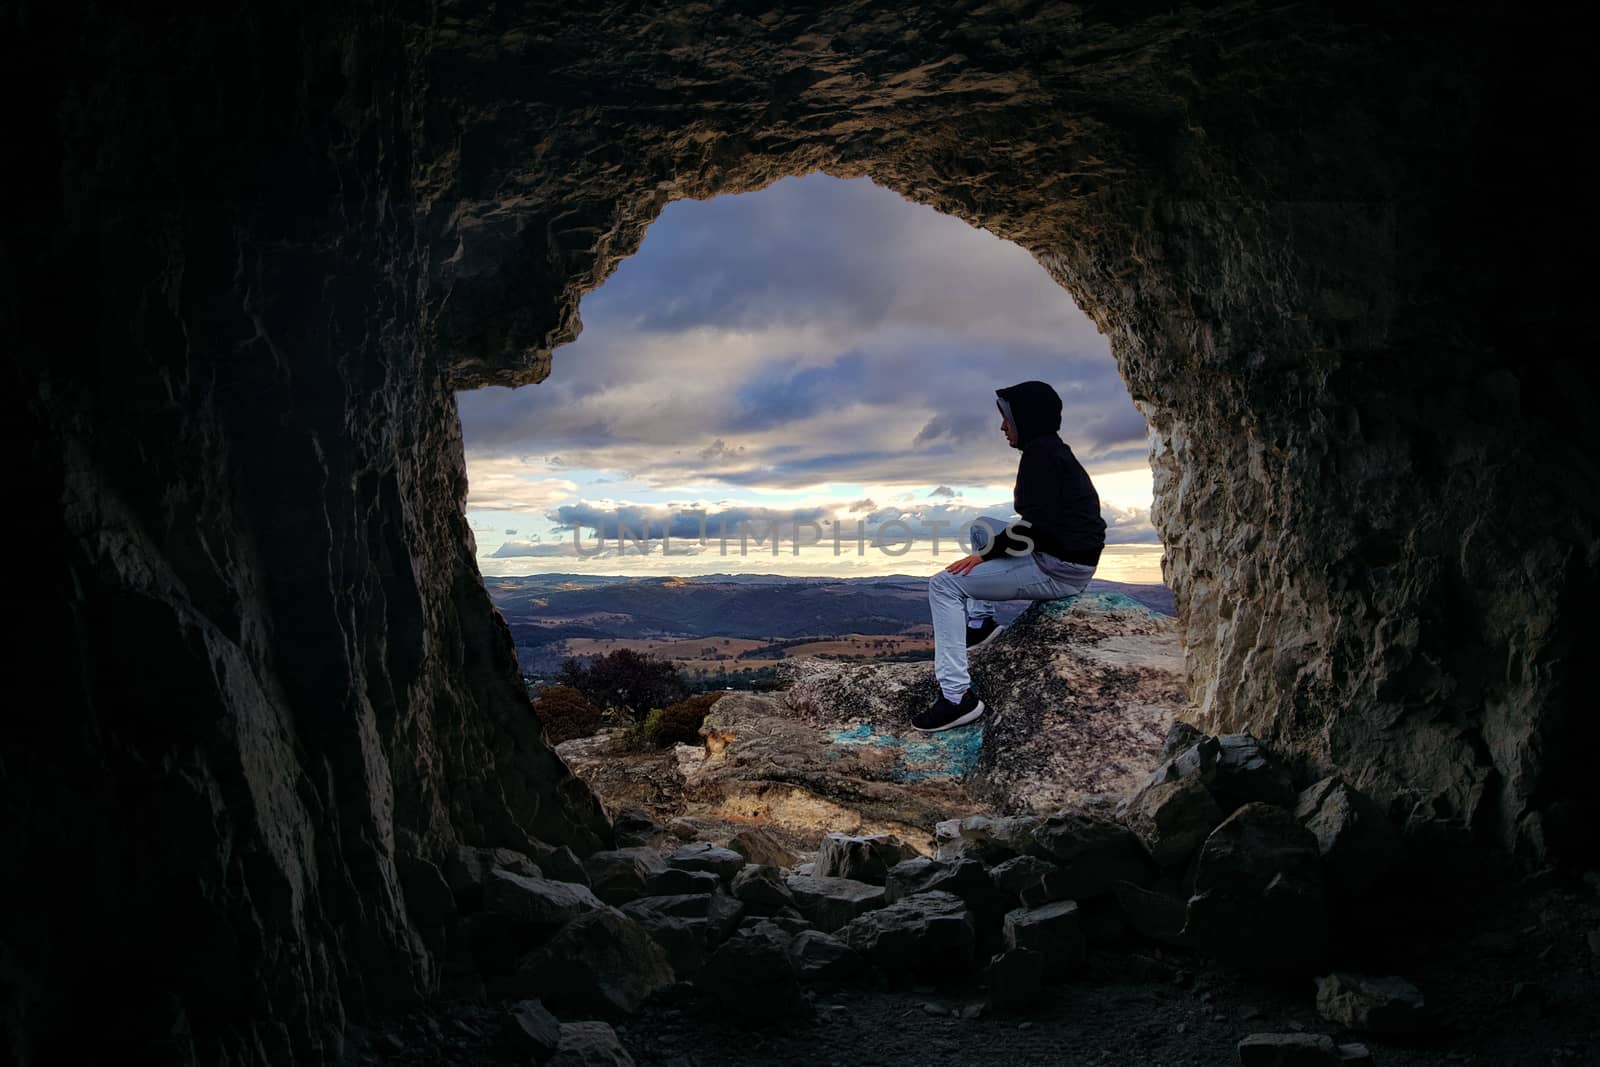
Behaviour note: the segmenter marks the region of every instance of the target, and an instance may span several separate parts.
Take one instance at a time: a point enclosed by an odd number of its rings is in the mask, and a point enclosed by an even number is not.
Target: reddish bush
[[[576,738],[590,736],[596,732],[600,725],[601,711],[578,689],[565,685],[554,685],[541,688],[533,708],[544,726],[547,738],[552,745]]]

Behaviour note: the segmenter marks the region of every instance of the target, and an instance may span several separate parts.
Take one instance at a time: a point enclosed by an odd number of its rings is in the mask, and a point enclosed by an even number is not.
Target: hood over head
[[[1003,416],[1010,422],[1016,433],[1017,448],[1021,448],[1034,438],[1059,431],[1061,423],[1062,402],[1056,391],[1048,384],[1042,381],[1030,380],[1008,387],[996,390],[997,404]]]

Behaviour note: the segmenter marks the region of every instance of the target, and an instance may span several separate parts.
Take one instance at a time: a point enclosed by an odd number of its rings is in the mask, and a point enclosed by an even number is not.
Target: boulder
[[[1033,829],[1032,837],[1036,850],[1057,864],[1060,873],[1047,879],[1057,899],[1082,900],[1110,893],[1119,880],[1141,885],[1148,884],[1154,873],[1141,842],[1132,832],[1109,817],[1084,811],[1068,809],[1050,816]]]
[[[747,909],[782,909],[794,907],[795,900],[785,882],[785,873],[778,868],[762,864],[748,864],[734,876],[730,889],[734,897],[746,905]]]
[[[919,855],[913,847],[893,835],[851,836],[831,832],[825,836],[816,855],[814,873],[819,876],[845,878],[877,885],[884,885],[889,869],[896,864]]]
[[[839,938],[867,958],[869,962],[892,975],[938,976],[971,964],[976,944],[976,931],[971,913],[962,899],[952,893],[934,891],[917,894],[859,916],[841,929]]]
[[[1297,795],[1291,773],[1256,738],[1243,733],[1217,736],[1218,751],[1210,789],[1226,811],[1243,804],[1258,802],[1293,808]]]
[[[743,856],[749,864],[785,868],[795,866],[800,857],[784,845],[774,833],[764,827],[752,826],[740,830],[728,840],[727,847]]]
[[[1086,944],[1080,921],[1080,915],[1077,903],[1066,899],[1034,908],[1016,909],[1006,914],[1004,921],[1004,941],[1007,950],[1026,949],[1038,953],[1044,961],[1045,972],[1048,977],[1060,977],[1071,973],[1081,967],[1086,958]]]
[[[1325,1020],[1355,1031],[1389,1035],[1421,1033],[1430,1028],[1430,1021],[1421,991],[1402,977],[1370,977],[1341,971],[1317,979],[1316,1007]]]
[[[1166,868],[1179,866],[1185,863],[1213,829],[1222,821],[1223,814],[1205,785],[1195,776],[1168,781],[1152,781],[1140,789],[1131,800],[1124,815],[1125,824],[1138,836],[1156,866]]]
[[[1032,856],[1024,855],[1011,858],[993,867],[987,874],[997,892],[1014,901],[1021,901],[1033,906],[1061,898],[1049,895],[1060,886],[1059,869],[1055,863]]]
[[[543,947],[523,958],[508,989],[526,995],[537,995],[560,1008],[585,1011],[632,1013],[650,996],[673,985],[676,978],[665,952],[642,926],[617,910],[609,907],[583,914],[561,927]]]
[[[666,857],[667,866],[690,871],[713,873],[726,884],[746,863],[745,857],[734,851],[708,842],[694,842],[683,846]]]
[[[1179,897],[1120,881],[1113,890],[1120,911],[1128,926],[1147,939],[1168,945],[1181,946],[1187,944],[1183,933],[1187,918],[1187,902]]]
[[[480,910],[483,905],[483,888],[492,870],[501,869],[530,878],[544,878],[544,872],[532,859],[521,853],[502,848],[474,848],[462,846],[452,851],[447,858],[444,868],[445,877],[459,910],[464,913]]]
[[[1333,775],[1315,783],[1300,794],[1295,809],[1296,818],[1316,837],[1330,889],[1344,896],[1363,897],[1383,878],[1398,867],[1403,858],[1403,846],[1400,832],[1373,800]]]
[[[789,957],[802,981],[845,981],[855,976],[865,964],[861,955],[849,945],[833,935],[812,929],[796,933],[789,947]]]
[[[1189,900],[1183,936],[1197,946],[1248,970],[1301,973],[1317,969],[1327,949],[1327,923],[1320,859],[1315,838],[1284,808],[1262,803],[1249,803],[1235,811],[1205,840],[1197,862],[1193,897]]]
[[[713,922],[708,918],[673,915],[661,912],[641,909],[624,912],[634,921],[640,925],[663,951],[677,979],[682,982],[693,979],[722,938],[716,935]]]
[[[814,875],[790,875],[784,882],[793,897],[796,908],[819,928],[826,932],[836,931],[861,914],[884,906],[886,902],[884,887],[838,878],[819,877]]]
[[[530,840],[529,845],[529,854],[545,876],[554,880],[578,883],[588,885],[588,877],[581,860],[571,847],[564,845],[553,845],[537,840]]]
[[[560,1042],[556,1053],[548,1062],[547,1067],[634,1067],[635,1062],[621,1043],[611,1025],[601,1021],[582,1021],[560,1024]]]
[[[617,849],[647,848],[655,849],[661,846],[665,838],[665,831],[658,821],[648,812],[636,807],[619,812],[613,823],[613,834]]]
[[[685,918],[706,920],[709,924],[709,931],[714,940],[719,941],[727,936],[737,927],[743,912],[743,905],[737,900],[720,892],[712,893],[641,897],[623,906],[623,913],[635,918],[644,912]]]
[[[1361,1044],[1338,1045],[1327,1035],[1289,1032],[1285,1033],[1260,1033],[1247,1036],[1236,1046],[1240,1067],[1352,1067],[1371,1064],[1370,1052]]]
[[[584,886],[516,874],[506,870],[496,869],[491,871],[482,888],[484,910],[490,913],[507,916],[516,921],[537,926],[558,926],[582,914],[602,909],[606,905]]]
[[[722,882],[718,875],[713,871],[693,870],[676,867],[669,867],[664,870],[652,873],[645,880],[645,891],[647,896],[660,896],[713,893],[720,889]]]
[[[537,998],[515,1002],[504,1018],[501,1033],[501,1044],[515,1059],[542,1064],[555,1054],[561,1042],[561,1026],[555,1016],[548,1011]]]
[[[972,911],[981,940],[997,930],[1001,920],[1013,902],[1006,894],[996,889],[982,862],[974,858],[965,858],[953,861],[928,860],[924,856],[898,863],[890,872],[886,889],[886,900],[890,903],[921,893],[936,891],[952,893],[960,897]]]
[[[800,983],[800,976],[790,954],[791,938],[774,924],[763,922],[739,930],[715,951],[695,980],[703,1009],[744,1023],[759,1025],[794,1019],[808,1019],[813,1012]]]
[[[1043,995],[1046,964],[1044,955],[1031,949],[1014,948],[993,957],[986,970],[985,976],[989,991],[988,1007],[995,1013],[1002,1014],[1024,1011],[1037,1005]]]
[[[583,862],[594,894],[608,904],[618,905],[646,894],[646,883],[650,876],[666,869],[666,863],[657,852],[647,847],[632,847],[623,849],[599,851],[588,856]]]
[[[966,858],[975,858],[991,865],[1035,849],[1031,834],[1040,821],[1035,815],[998,818],[975,815],[964,818],[941,821],[935,825],[936,858],[942,861],[954,861]]]

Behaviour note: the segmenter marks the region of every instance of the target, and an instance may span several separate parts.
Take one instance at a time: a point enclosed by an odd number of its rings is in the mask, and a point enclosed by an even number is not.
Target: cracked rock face
[[[0,267],[0,326],[10,351],[4,416],[26,442],[11,511],[22,527],[14,599],[24,627],[14,651],[42,690],[0,737],[0,851],[12,878],[0,902],[0,961],[13,989],[1,1029],[23,1062],[89,1052],[73,1011],[110,983],[127,992],[103,1019],[119,1051],[181,1062],[315,1062],[331,1057],[345,1018],[404,1005],[435,985],[436,869],[459,844],[540,852],[529,837],[585,852],[610,842],[598,807],[540,740],[473,560],[454,388],[537,382],[578,326],[576,310],[670,199],[746,190],[817,168],[873,180],[1025,246],[1099,324],[1151,426],[1157,509],[1197,721],[1210,733],[1249,731],[1428,827],[1429,840],[1475,839],[1541,852],[1584,818],[1578,774],[1596,736],[1568,653],[1592,646],[1597,567],[1594,384],[1572,318],[1585,301],[1545,245],[1568,232],[1564,116],[1584,93],[1560,35],[1514,27],[1519,12],[1357,26],[1318,6],[1148,12],[1069,5],[910,6],[592,5],[560,12],[442,2],[385,10],[358,2],[305,10],[247,2],[227,13],[178,22],[98,8],[18,8],[5,16],[22,107]],[[1506,76],[1537,41],[1537,66]]]

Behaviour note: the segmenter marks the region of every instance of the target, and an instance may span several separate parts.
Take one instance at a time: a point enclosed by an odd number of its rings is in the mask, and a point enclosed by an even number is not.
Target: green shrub
[[[563,685],[553,685],[542,688],[534,705],[534,710],[544,726],[548,741],[553,745],[572,739],[590,736],[598,730],[602,712],[585,695],[574,687]]]
[[[645,744],[658,748],[664,748],[677,743],[692,744],[700,740],[699,729],[712,704],[724,694],[720,692],[706,692],[693,695],[663,708],[652,708],[641,724],[640,735]]]

